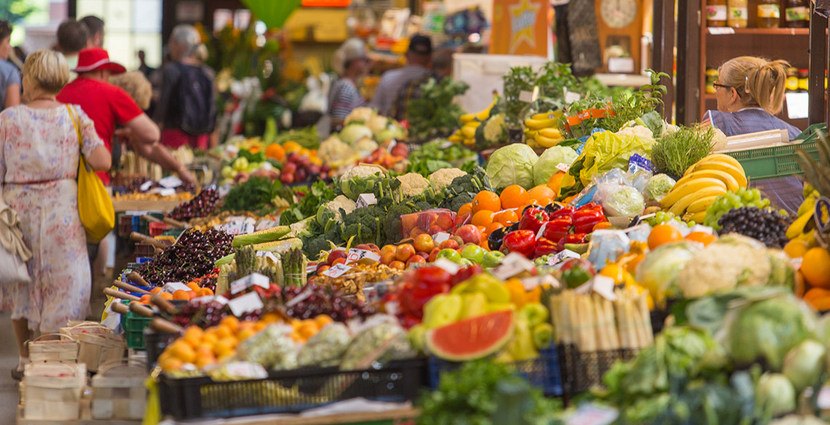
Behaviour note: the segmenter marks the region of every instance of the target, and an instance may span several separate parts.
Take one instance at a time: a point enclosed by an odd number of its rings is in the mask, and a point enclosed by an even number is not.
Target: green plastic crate
[[[139,350],[144,350],[145,348],[144,329],[149,325],[151,318],[140,316],[131,311],[121,316],[121,322],[128,348]]]
[[[802,149],[815,159],[818,159],[818,152],[815,140],[811,139],[794,145],[752,149],[741,151],[726,153],[739,161],[750,181],[791,175],[796,174],[801,174],[802,171],[796,159],[796,149]]]

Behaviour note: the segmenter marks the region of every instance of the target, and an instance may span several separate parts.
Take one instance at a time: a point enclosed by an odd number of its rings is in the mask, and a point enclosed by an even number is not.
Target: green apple
[[[496,267],[501,264],[505,254],[499,251],[490,251],[485,254],[481,264],[485,267],[491,268]]]
[[[450,294],[439,294],[428,301],[424,306],[424,311],[422,324],[427,329],[432,329],[453,323],[458,320],[461,312],[462,304],[462,299],[460,295]]]
[[[481,246],[473,244],[466,244],[463,248],[461,252],[462,257],[471,261],[474,263],[479,264],[483,262],[485,255],[485,250]]]
[[[526,319],[531,326],[535,326],[539,324],[544,323],[548,318],[548,310],[542,304],[538,303],[528,303],[520,309],[520,314]]]
[[[550,347],[553,341],[554,337],[554,330],[553,326],[549,323],[542,323],[537,325],[532,328],[532,336],[535,347],[540,350],[545,349]]]
[[[461,254],[457,250],[453,249],[446,248],[439,251],[436,258],[442,258],[446,259],[455,263],[459,263],[462,259]]]

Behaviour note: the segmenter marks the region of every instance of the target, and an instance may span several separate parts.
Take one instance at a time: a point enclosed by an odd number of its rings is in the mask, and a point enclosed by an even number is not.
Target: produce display
[[[793,218],[772,207],[774,196],[751,187],[745,164],[722,152],[723,134],[707,126],[670,126],[656,110],[661,104],[663,74],[651,73],[651,82],[638,90],[607,89],[594,80],[574,77],[567,65],[549,63],[539,68],[515,67],[504,76],[504,88],[483,111],[463,111],[451,100],[466,90],[465,83],[428,80],[405,121],[397,122],[365,107],[353,110],[339,131],[322,140],[312,127],[284,132],[268,122],[259,137],[234,138],[212,152],[221,162],[221,179],[167,214],[189,226],[175,242],[123,274],[109,291],[140,305],[129,309],[152,316],[154,325],[174,334],[157,361],[162,385],[252,384],[270,388],[261,404],[290,404],[298,410],[330,401],[323,393],[412,402],[422,411],[418,424],[450,424],[461,415],[471,423],[565,423],[587,408],[615,412],[614,424],[765,424],[794,413],[822,416],[815,396],[827,381],[829,323],[818,315],[830,309],[830,188],[827,181],[828,139],[819,137],[820,161],[798,154],[805,173],[804,202]],[[370,375],[388,370],[390,376],[373,384],[391,394],[364,393]],[[411,378],[420,395],[404,394],[397,384]],[[404,359],[417,365],[415,372],[393,369]],[[297,384],[273,381],[286,373],[296,374]]]

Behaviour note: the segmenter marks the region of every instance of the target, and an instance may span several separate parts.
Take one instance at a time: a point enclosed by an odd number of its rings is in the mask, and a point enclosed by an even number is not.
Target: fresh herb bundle
[[[449,136],[457,126],[459,118],[463,113],[461,107],[452,101],[455,97],[464,94],[470,86],[463,82],[445,78],[440,81],[430,78],[420,87],[421,95],[410,102],[407,112],[407,119],[410,125],[409,132],[411,140],[418,142],[425,142],[433,138]]]
[[[687,169],[704,157],[710,154],[713,148],[714,129],[710,126],[695,126],[693,127],[680,127],[677,131],[669,133],[658,140],[652,148],[651,159],[657,171],[668,175],[676,179],[681,178]]]
[[[264,177],[251,177],[249,180],[232,188],[224,200],[222,209],[226,211],[250,211],[260,215],[264,215],[274,212],[278,206],[283,206],[287,207],[293,198],[293,194],[289,188],[284,186],[278,181],[273,181]]]

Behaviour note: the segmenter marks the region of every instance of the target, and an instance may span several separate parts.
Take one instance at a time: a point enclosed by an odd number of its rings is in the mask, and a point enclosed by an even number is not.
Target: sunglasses
[[[723,88],[728,90],[734,88],[731,86],[718,83],[713,83],[713,86],[716,88]]]

